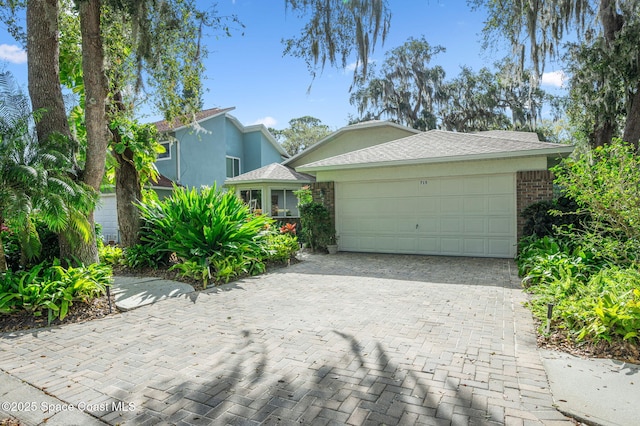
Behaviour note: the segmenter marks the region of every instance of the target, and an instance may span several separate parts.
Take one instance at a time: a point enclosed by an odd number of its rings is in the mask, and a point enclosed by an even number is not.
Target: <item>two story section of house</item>
[[[289,157],[286,152],[262,124],[245,126],[229,113],[236,108],[212,108],[197,113],[194,120],[186,125],[179,121],[172,123],[162,121],[155,123],[162,136],[161,141],[166,151],[159,155],[156,164],[159,173],[176,183],[188,187],[196,187],[217,185],[222,186],[225,180],[259,168],[270,163],[281,162]]]
[[[155,123],[160,133],[160,140],[166,151],[159,155],[155,164],[160,174],[160,181],[151,186],[161,198],[171,194],[173,183],[188,187],[217,186],[221,188],[226,180],[257,169],[272,163],[279,163],[290,157],[286,152],[268,131],[264,124],[245,126],[229,113],[236,108],[214,108],[201,111],[186,123],[177,120],[172,123],[161,121]],[[101,225],[103,238],[109,242],[120,242],[117,215],[117,202],[115,193],[102,193],[95,214],[95,221]]]

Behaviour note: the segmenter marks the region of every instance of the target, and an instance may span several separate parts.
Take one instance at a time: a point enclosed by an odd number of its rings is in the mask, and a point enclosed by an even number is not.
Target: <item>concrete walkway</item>
[[[125,313],[82,324],[0,335],[0,395],[3,401],[0,411],[29,424],[100,424],[351,424],[571,424],[555,407],[538,349],[530,313],[522,305],[524,299],[511,260],[350,254],[308,256],[302,264],[199,293],[184,293]],[[44,403],[33,398],[45,396],[52,399]]]

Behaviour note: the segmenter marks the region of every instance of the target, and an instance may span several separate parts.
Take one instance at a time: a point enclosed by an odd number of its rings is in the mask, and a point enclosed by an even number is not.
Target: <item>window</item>
[[[169,142],[161,142],[160,144],[165,150],[164,152],[160,153],[157,155],[157,159],[160,160],[171,159],[171,143]]]
[[[299,212],[297,206],[298,200],[292,190],[284,189],[271,189],[271,217],[299,217]]]
[[[239,175],[240,173],[240,159],[235,157],[226,157],[226,177],[229,178],[235,177]]]
[[[258,189],[250,189],[246,190],[241,190],[240,195],[243,201],[250,206],[250,212],[255,213],[262,214],[262,191]]]

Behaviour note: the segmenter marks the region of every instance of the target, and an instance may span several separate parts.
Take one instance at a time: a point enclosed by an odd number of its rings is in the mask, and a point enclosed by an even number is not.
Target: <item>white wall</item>
[[[109,194],[101,194],[100,197],[98,206],[97,206],[94,214],[95,222],[100,224],[102,227],[102,235],[105,242],[107,243],[111,241],[119,242],[119,236],[117,214],[117,209],[116,196],[113,192]]]

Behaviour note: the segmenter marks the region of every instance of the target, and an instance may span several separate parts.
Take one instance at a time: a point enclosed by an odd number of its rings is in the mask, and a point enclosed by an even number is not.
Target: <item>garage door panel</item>
[[[439,231],[440,221],[438,217],[423,217],[417,219],[418,226],[417,231],[419,234],[430,233],[435,233]]]
[[[478,194],[487,194],[487,182],[486,178],[465,178],[463,181],[464,195]]]
[[[464,183],[462,179],[458,178],[440,178],[440,195],[464,195]]]
[[[487,222],[486,218],[482,217],[474,217],[470,218],[465,218],[464,223],[464,234],[469,234],[482,235],[487,232],[487,228],[486,224]]]
[[[488,255],[491,256],[503,257],[505,252],[506,253],[513,248],[513,242],[509,239],[490,239],[488,242],[489,246],[488,247]]]
[[[455,255],[459,255],[462,251],[462,243],[461,239],[457,238],[441,238],[441,250],[442,254]]]
[[[463,221],[461,217],[446,217],[441,219],[441,233],[446,234],[455,234],[457,235],[462,233],[463,229]]]
[[[440,200],[440,213],[447,214],[454,213],[458,213],[462,211],[463,207],[463,199],[459,197],[448,196]]]
[[[488,209],[487,213],[494,214],[503,214],[512,211],[512,206],[514,198],[513,195],[506,194],[504,195],[495,195],[487,197]]]
[[[466,177],[456,177],[403,180],[381,182],[336,183],[337,224],[341,250],[354,251],[506,257],[515,256],[515,180],[512,174]]]
[[[464,240],[464,252],[472,256],[483,256],[486,252],[486,240],[482,238],[471,239],[466,237]]]
[[[487,210],[486,201],[486,197],[482,196],[466,196],[463,200],[463,210],[465,214],[485,214]]]
[[[514,179],[513,175],[495,175],[491,176],[487,176],[487,182],[488,188],[490,188],[492,193],[512,194],[514,185]]]
[[[487,233],[490,235],[508,235],[513,232],[512,225],[512,221],[510,217],[502,216],[504,217],[492,217],[488,219],[489,228]]]

